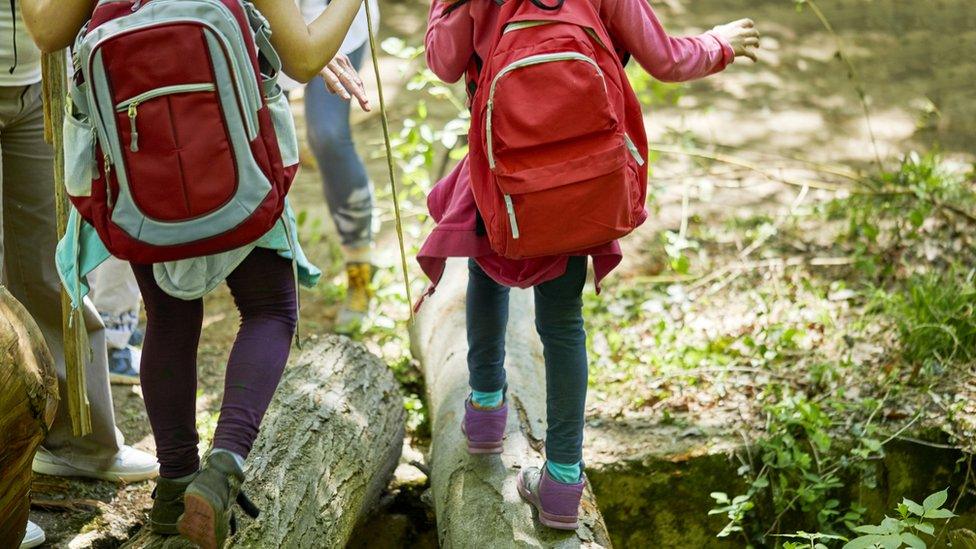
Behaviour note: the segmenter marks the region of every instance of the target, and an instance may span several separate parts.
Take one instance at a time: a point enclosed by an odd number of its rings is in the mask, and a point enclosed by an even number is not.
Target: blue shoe
[[[141,359],[141,352],[137,348],[130,346],[120,349],[109,349],[109,366],[110,380],[112,384],[132,385],[139,384],[139,366]]]

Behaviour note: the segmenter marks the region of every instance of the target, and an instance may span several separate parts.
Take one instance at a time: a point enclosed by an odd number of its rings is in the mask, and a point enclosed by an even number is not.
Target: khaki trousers
[[[43,444],[48,451],[75,464],[98,465],[118,452],[121,439],[116,430],[111,391],[108,376],[104,327],[94,307],[86,300],[84,313],[94,357],[86,365],[87,387],[91,408],[93,433],[83,438],[73,437],[67,404],[61,320],[60,281],[55,267],[56,225],[53,173],[53,149],[43,140],[43,113],[40,83],[31,86],[0,87],[0,158],[3,167],[0,182],[0,257],[3,267],[2,281],[31,314],[39,325],[55,359],[61,400],[55,421]]]

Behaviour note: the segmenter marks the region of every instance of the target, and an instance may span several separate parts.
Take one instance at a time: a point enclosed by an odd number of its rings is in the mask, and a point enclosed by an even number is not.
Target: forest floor
[[[676,439],[720,433],[722,437],[769,445],[772,424],[801,411],[818,410],[798,422],[808,435],[843,436],[879,442],[924,434],[929,442],[971,449],[976,436],[976,331],[966,319],[973,302],[973,219],[961,189],[971,188],[976,112],[976,26],[964,8],[968,0],[925,2],[824,0],[823,6],[858,74],[853,81],[835,55],[839,43],[808,10],[797,11],[789,0],[670,0],[653,5],[672,34],[693,33],[742,16],[755,19],[764,33],[761,64],[736,63],[726,74],[684,86],[656,85],[633,70],[635,85],[646,102],[650,142],[658,149],[652,168],[650,221],[624,242],[627,258],[598,296],[586,293],[592,362],[587,465],[641,456],[650,437],[674,430]],[[407,463],[422,460],[426,441],[422,377],[406,346],[405,311],[377,114],[354,115],[356,138],[378,190],[379,237],[376,317],[363,341],[398,373],[410,415],[409,450],[398,473],[403,482],[423,485],[423,475]],[[52,547],[116,547],[141,526],[150,503],[151,483],[127,485],[40,477],[34,482],[35,520],[45,528]],[[302,292],[304,334],[328,332],[344,291],[341,256],[314,167],[303,168],[290,197],[302,220],[302,242],[310,258],[326,272],[318,289]],[[210,441],[219,407],[224,363],[239,322],[227,290],[208,296],[199,364],[198,420],[203,450]],[[417,62],[385,53],[380,62],[395,135],[408,119],[437,130],[457,114],[452,104],[405,85]],[[403,544],[434,546],[432,524],[419,498],[402,498],[384,513]],[[113,388],[119,425],[129,443],[150,452],[154,448],[138,386]],[[384,4],[383,33],[415,46],[421,42],[426,3],[411,1]],[[402,193],[408,244],[416,248],[425,228],[421,184]],[[866,180],[901,186],[895,195],[864,194]],[[937,148],[943,155],[901,166],[905,153]],[[872,138],[855,88],[860,84],[870,98]],[[414,296],[425,286],[418,269],[412,269]],[[432,146],[434,172],[444,147]],[[300,98],[296,98],[296,118],[302,121]],[[373,80],[368,62],[363,80]]]

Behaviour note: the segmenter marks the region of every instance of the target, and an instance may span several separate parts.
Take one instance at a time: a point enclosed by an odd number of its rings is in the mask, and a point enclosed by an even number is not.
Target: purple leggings
[[[272,250],[256,248],[226,279],[241,317],[240,327],[227,364],[223,400],[212,446],[247,456],[257,435],[262,418],[278,385],[286,363],[297,322],[297,299],[291,263]],[[161,477],[175,478],[193,473],[199,469],[198,436],[196,428],[197,354],[204,312],[202,299],[187,301],[167,295],[157,286],[151,265],[131,264],[145,303],[147,323],[140,374],[143,395],[155,439]]]

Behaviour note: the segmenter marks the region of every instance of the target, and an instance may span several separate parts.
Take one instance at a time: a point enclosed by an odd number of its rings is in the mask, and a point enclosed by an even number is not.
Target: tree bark
[[[262,512],[256,521],[241,521],[241,529],[228,545],[234,547],[344,547],[358,521],[374,509],[398,462],[404,437],[405,413],[399,387],[388,367],[361,345],[342,337],[330,336],[321,340],[292,360],[264,419],[259,436],[248,459],[244,489]],[[167,549],[191,546],[178,535],[167,538],[150,534],[144,530],[126,545],[132,547]]]
[[[467,381],[465,299],[468,274],[464,261],[451,260],[436,293],[429,297],[412,329],[411,337],[414,354],[422,363],[428,392],[428,407],[432,425],[431,480],[440,541],[443,547],[609,547],[611,542],[592,492],[587,488],[582,504],[581,527],[575,532],[564,533],[541,526],[535,519],[532,508],[520,499],[516,486],[516,474],[521,467],[544,464],[545,408],[545,374],[541,343],[535,331],[532,292],[512,290],[506,348],[506,369],[509,385],[507,396],[510,408],[504,452],[501,456],[469,456],[460,426],[469,389]]]
[[[53,359],[38,327],[26,310],[4,287],[0,285],[0,547],[18,547],[24,535],[29,513],[33,458],[37,447],[44,438],[54,418],[58,403],[57,380]]]

